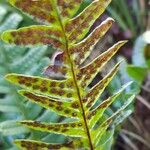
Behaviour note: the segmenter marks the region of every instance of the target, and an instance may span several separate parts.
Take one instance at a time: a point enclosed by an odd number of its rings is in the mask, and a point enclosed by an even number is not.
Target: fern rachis
[[[97,124],[110,104],[116,99],[128,84],[123,87],[119,92],[110,97],[99,105],[95,107],[94,106],[100,96],[118,70],[120,62],[110,71],[110,73],[90,89],[87,88],[97,74],[118,50],[122,46],[127,42],[125,41],[120,41],[105,52],[86,65],[85,66],[81,66],[90,54],[94,46],[102,36],[106,33],[113,23],[113,19],[109,18],[96,28],[94,29],[92,33],[85,37],[91,26],[95,21],[104,11],[111,0],[95,0],[79,14],[73,17],[79,8],[81,0],[76,1],[72,0],[68,1],[62,0],[45,0],[39,1],[25,0],[27,1],[19,0],[10,0],[10,3],[33,16],[43,21],[47,25],[36,25],[16,30],[7,31],[3,33],[2,38],[7,42],[22,45],[35,45],[39,44],[46,45],[52,44],[54,48],[56,48],[62,53],[58,53],[59,57],[59,60],[54,60],[54,64],[50,65],[46,70],[47,79],[35,76],[31,76],[15,74],[7,74],[6,79],[26,89],[19,92],[19,93],[30,100],[65,117],[75,119],[71,122],[51,123],[47,124],[34,121],[21,121],[20,123],[28,127],[36,130],[59,134],[64,134],[72,141],[66,144],[57,144],[57,145],[40,142],[29,140],[22,140],[15,142],[21,147],[25,149],[39,148],[53,149],[74,148],[78,149],[82,148],[94,150],[100,148],[99,141],[106,131],[112,120],[124,109],[131,103],[134,97],[132,96],[122,108],[109,118],[105,119],[97,128]],[[59,72],[62,78],[56,79],[55,74]],[[50,75],[53,73],[54,76]]]

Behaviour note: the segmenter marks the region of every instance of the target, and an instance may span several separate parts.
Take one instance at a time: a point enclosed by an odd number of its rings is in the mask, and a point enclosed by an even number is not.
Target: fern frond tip
[[[124,40],[120,41],[117,43],[122,44],[122,46],[126,44],[128,41],[129,40]]]
[[[10,82],[13,83],[17,84],[17,81],[21,75],[21,77],[24,75],[21,74],[11,73],[6,75],[5,74],[5,79]]]
[[[113,18],[109,17],[103,22],[111,21],[109,22],[114,23],[115,21]]]
[[[1,34],[1,39],[7,43],[12,43],[11,38],[12,40],[12,34],[11,36],[10,31],[11,31],[13,30],[8,30],[4,32]]]
[[[8,0],[9,4],[12,4],[10,5],[15,6],[15,4],[16,0]]]
[[[22,95],[27,91],[25,90],[18,90],[18,92],[17,90],[18,94]]]
[[[11,81],[12,77],[17,74],[13,73],[10,73],[10,74],[5,75],[5,79],[8,81]]]

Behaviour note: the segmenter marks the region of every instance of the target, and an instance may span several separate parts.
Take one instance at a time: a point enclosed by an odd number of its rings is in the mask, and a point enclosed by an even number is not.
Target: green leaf
[[[8,112],[14,112],[12,113],[16,112],[14,113],[20,112],[16,106],[5,105],[1,106],[3,105],[0,105],[0,111],[3,112],[7,113]]]
[[[85,104],[85,108],[87,109],[86,111],[90,110],[92,107],[97,101],[97,100],[100,96],[109,83],[115,75],[117,72],[119,68],[120,63],[119,63],[109,72],[111,73],[109,73],[100,81],[88,91],[88,92],[82,99]]]
[[[28,133],[29,131],[29,129],[27,129],[19,125],[17,125],[15,120],[11,121],[10,119],[9,121],[5,121],[1,123],[0,124],[0,131],[2,135],[7,136],[19,134]]]
[[[94,30],[91,34],[89,34],[87,38],[84,39],[80,42],[70,47],[69,51],[71,52],[72,56],[75,61],[75,64],[78,65],[82,64],[85,60],[90,54],[94,47],[97,43],[106,33],[111,26],[114,21],[112,18],[109,18],[107,19],[100,24],[102,25],[100,25],[95,29]]]
[[[107,130],[106,132],[102,137],[98,145],[100,145],[95,149],[97,150],[101,150],[99,149],[106,150],[111,150],[111,148],[113,141],[114,129],[110,130]]]
[[[129,65],[127,67],[127,71],[130,77],[131,77],[136,80],[136,81],[141,83],[141,81],[142,83],[145,78],[148,72],[148,68],[141,67],[137,66]]]
[[[108,127],[109,126],[111,125],[112,121],[113,120],[126,108],[132,103],[135,97],[135,95],[132,95],[123,105],[123,106],[119,109],[111,116],[105,121],[95,130],[93,131],[93,135],[95,138],[94,143],[95,141],[95,145],[99,145],[98,144],[100,140],[101,139],[97,137],[101,137],[104,133],[104,132]],[[101,128],[104,127],[104,130],[101,131]]]
[[[35,17],[36,18],[45,22],[46,23],[57,23],[57,20],[55,11],[53,7],[52,1],[48,0],[43,0],[41,4],[41,1],[35,1],[25,0],[27,1],[21,0],[9,0],[9,3],[14,6],[18,8],[28,14]]]
[[[37,77],[33,76],[14,74],[8,74],[6,77],[6,79],[12,83],[14,83],[22,87],[35,92],[56,98],[62,99],[66,98],[71,99],[75,93],[74,94],[74,89],[70,89],[73,87],[73,84],[70,82],[66,80],[59,81],[55,80],[51,80],[46,78]]]
[[[122,107],[118,109],[112,116],[108,118],[106,122],[109,120],[112,120],[117,117],[115,116],[118,116],[118,113],[120,115],[124,109],[125,109],[132,103],[135,98],[135,95],[133,95],[129,97],[126,102],[123,102],[125,103],[121,106]]]
[[[80,4],[82,0],[75,0],[77,1],[71,0],[68,1],[64,0],[57,0],[57,4],[59,8],[60,12],[60,15],[64,18],[68,18],[66,19],[73,17],[74,14],[75,16],[75,14],[79,8],[80,5],[78,4]]]
[[[74,109],[73,106],[72,108],[73,103],[65,101],[62,101],[54,99],[44,96],[38,95],[34,93],[28,91],[22,90],[20,90],[19,93],[33,102],[34,102],[45,108],[49,109],[55,112],[60,115],[68,117],[75,118],[81,117],[79,111]]]
[[[89,120],[89,124],[90,128],[93,128],[102,116],[104,112],[108,107],[110,105],[115,101],[118,96],[122,93],[125,88],[131,84],[132,83],[128,83],[122,87],[119,91],[112,96],[110,97],[106,100],[105,100],[99,105],[97,107],[90,111],[89,112],[87,115],[87,119]]]
[[[4,7],[0,6],[0,15],[1,13],[0,18],[0,23],[2,21],[7,12],[7,11]]]
[[[32,128],[30,129],[38,130],[40,131],[53,133],[66,135],[72,137],[80,137],[85,138],[86,136],[86,135],[83,129],[83,124],[80,122],[76,122],[60,123],[42,123],[34,121],[21,121],[20,123],[26,126],[27,127]]]
[[[96,74],[102,70],[102,69],[112,57],[119,49],[120,47],[124,45],[127,41],[120,41],[105,52],[101,54],[101,55],[96,58],[91,62],[85,66],[81,68],[79,73],[78,74],[77,73],[79,82],[83,88],[89,85],[96,75]]]
[[[26,55],[16,62],[12,64],[13,70],[17,70],[19,67],[19,71],[17,72],[21,72],[20,73],[28,71],[29,68],[30,70],[30,66],[33,64],[36,64],[39,60],[39,58],[40,60],[42,56],[43,57],[47,50],[47,46],[41,46],[43,47],[39,46],[41,47],[35,47],[31,48],[29,52],[27,53],[26,54]]]
[[[8,42],[12,44],[21,45],[52,45],[56,48],[57,48],[63,49],[63,43],[62,34],[61,30],[57,29],[53,27],[41,25],[36,26],[35,24],[34,26],[26,27],[16,30],[12,30],[4,32],[1,37],[2,37],[3,40],[8,43]]]
[[[134,45],[132,60],[134,65],[138,67],[142,67],[145,68],[149,67],[149,61],[150,55],[149,51],[150,47],[149,45],[150,45],[149,37],[150,33],[149,31],[146,31],[146,32],[142,34],[142,35],[138,37],[135,43],[135,47]]]
[[[104,12],[106,8],[109,4],[112,1],[110,0],[95,0],[87,7],[77,16],[68,22],[65,27],[66,32],[68,32],[68,40],[71,42],[77,42],[81,40],[87,33],[92,25],[99,16]]]
[[[113,122],[113,125],[116,126],[123,122],[126,118],[130,116],[132,112],[132,110],[128,110],[124,111],[118,116],[116,118]]]
[[[23,19],[21,16],[15,13],[12,14],[8,17],[7,18],[4,23],[0,26],[0,32],[2,32],[9,29],[13,29],[17,27]]]
[[[104,133],[105,133],[111,122],[111,119],[108,119],[108,120],[101,124],[97,129],[92,131],[92,134],[93,142],[95,146],[96,147],[97,147],[100,140]]]
[[[42,150],[57,149],[64,150],[68,148],[74,148],[74,144],[71,142],[69,142],[65,144],[51,144],[37,141],[29,140],[16,140],[15,143],[16,144],[22,149],[25,150],[33,149],[36,148],[37,150],[44,149]]]

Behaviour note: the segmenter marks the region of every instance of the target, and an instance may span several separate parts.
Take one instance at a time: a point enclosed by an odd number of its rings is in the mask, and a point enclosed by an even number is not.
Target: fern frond
[[[96,146],[97,144],[98,146],[98,144],[100,140],[101,135],[102,137],[101,129],[103,126],[106,127],[108,127],[108,125],[111,125],[112,120],[114,120],[118,114],[119,114],[128,106],[132,103],[135,97],[135,95],[131,96],[123,105],[120,109],[119,109],[107,119],[105,119],[107,120],[103,122],[97,129],[93,131],[94,140],[93,140]],[[105,130],[108,128],[104,129]]]
[[[126,85],[121,88],[123,89],[121,89],[116,93],[112,96],[108,98],[109,99],[103,101],[102,103],[92,110],[88,112],[87,117],[88,121],[89,119],[89,124],[90,128],[92,128],[96,125],[97,121],[101,118],[104,112],[108,107],[109,106],[114,102],[114,101],[123,91],[129,84]]]
[[[68,39],[68,41],[71,43],[76,43],[82,39],[88,32],[90,28],[98,17],[103,13],[111,1],[111,0],[94,0],[91,4],[84,9],[80,14],[73,18],[67,23],[66,22],[65,29]]]
[[[60,149],[60,150],[63,149],[61,150],[66,149],[71,149],[80,148],[82,147],[82,143],[80,141],[76,141],[70,142],[63,144],[51,144],[43,142],[39,142],[31,140],[23,140],[19,141],[21,140],[17,140],[16,139],[15,144],[17,144],[21,149],[24,148],[24,150],[34,149],[35,148],[40,150],[41,149],[47,150],[52,149],[57,149],[55,150]]]
[[[101,38],[103,37],[111,26],[114,21],[112,18],[108,18],[108,19],[105,20],[107,21],[103,21],[101,25],[100,25],[96,28],[94,30],[89,36],[78,43],[74,44],[70,47],[70,52],[72,56],[75,61],[75,63],[80,65],[81,64],[83,63],[90,54],[96,44],[100,39]]]
[[[35,26],[25,27],[18,30],[12,30],[4,33],[2,36],[7,42],[16,44],[21,45],[36,45],[34,44],[43,45],[41,44],[50,45],[50,44],[52,45],[56,48],[58,48],[63,49],[64,47],[63,43],[63,39],[61,39],[62,35],[62,31],[53,27],[46,26],[42,25],[37,26],[33,25]]]
[[[78,118],[80,115],[79,111],[74,109],[69,102],[65,101],[62,102],[62,100],[53,99],[45,96],[37,95],[37,94],[22,90],[20,91],[19,92],[19,93],[27,98],[33,102],[34,102],[42,106],[43,107],[51,110],[58,113],[60,115],[68,117],[68,116],[72,118]]]
[[[120,47],[124,45],[127,41],[120,41],[105,52],[101,54],[101,55],[96,58],[91,62],[87,65],[81,68],[80,67],[79,75],[77,74],[79,77],[81,73],[81,78],[78,78],[79,82],[80,81],[83,88],[88,86],[92,81],[98,72],[100,72],[103,67],[104,67],[114,54],[118,51]]]
[[[53,98],[62,99],[71,99],[71,100],[75,99],[75,91],[73,83],[71,80],[60,80],[62,81],[47,79],[49,78],[44,78],[33,76],[14,74],[7,74],[5,78],[11,82],[21,86],[21,87],[26,88],[32,91],[42,94],[44,94]]]
[[[120,91],[109,98],[96,107],[95,104],[102,93],[117,72],[119,67],[119,63],[100,81],[94,87],[87,87],[92,82],[94,78],[105,66],[112,57],[116,54],[120,47],[124,45],[127,41],[121,41],[116,44],[97,57],[91,62],[85,65],[83,63],[92,51],[94,46],[100,37],[101,39],[113,23],[113,19],[110,18],[105,21],[90,34],[86,36],[90,28],[98,17],[103,13],[111,1],[112,0],[95,0],[81,12],[78,15],[77,11],[80,6],[81,0],[77,1],[53,0],[34,1],[28,0],[10,0],[10,3],[21,10],[45,22],[45,25],[38,25],[5,32],[2,35],[2,39],[7,42],[22,45],[30,45],[32,44],[37,45],[41,44],[46,45],[52,45],[59,50],[54,59],[53,64],[46,68],[45,73],[44,73],[47,77],[32,76],[20,74],[8,74],[6,77],[7,80],[25,89],[20,92],[23,96],[45,108],[50,109],[58,114],[66,117],[66,119],[72,118],[76,118],[76,120],[68,122],[48,123],[33,121],[21,121],[20,123],[31,129],[63,135],[64,134],[70,139],[72,140],[71,148],[86,148],[93,150],[97,148],[102,136],[104,135],[114,119],[133,101],[133,96],[117,111],[112,116],[108,117],[99,125],[98,121],[104,116],[104,112],[109,106],[122,92],[128,84],[122,87]],[[56,145],[27,140],[21,140],[16,142],[21,148],[28,149],[35,148],[40,150],[43,146],[46,149],[68,149],[70,148],[67,144],[62,144]],[[54,74],[59,74],[58,79]]]
[[[91,107],[95,104],[97,100],[104,90],[109,83],[113,78],[114,76],[117,72],[119,68],[119,64],[121,63],[118,63],[112,70],[112,72],[111,70],[109,74],[108,74],[100,81],[88,91],[88,92],[82,99],[85,106],[87,110],[91,109]]]
[[[62,134],[72,137],[80,137],[85,138],[86,136],[86,135],[83,129],[83,124],[81,122],[77,121],[66,123],[52,123],[54,124],[50,123],[52,124],[41,123],[34,121],[21,121],[23,122],[19,122],[29,128],[45,132],[55,133],[58,134]]]

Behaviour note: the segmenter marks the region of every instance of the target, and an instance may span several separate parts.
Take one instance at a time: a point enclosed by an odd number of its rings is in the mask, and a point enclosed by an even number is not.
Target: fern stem
[[[68,57],[70,62],[71,70],[74,82],[74,83],[76,87],[77,92],[80,103],[80,104],[82,111],[84,122],[86,129],[87,135],[88,137],[91,150],[94,150],[92,142],[91,137],[89,130],[89,129],[86,119],[84,108],[82,102],[81,96],[78,84],[77,83],[76,77],[74,71],[74,66],[70,57],[70,54],[68,48],[68,44],[66,41],[66,48]]]
[[[70,64],[71,68],[72,75],[74,82],[74,83],[76,87],[78,98],[80,102],[80,105],[82,110],[83,118],[86,129],[87,135],[88,137],[91,150],[94,150],[92,142],[91,137],[89,130],[89,129],[86,119],[84,108],[82,102],[81,96],[78,84],[77,83],[77,82],[74,70],[74,66],[70,57],[70,54],[68,48],[68,44],[66,41],[66,49]]]
[[[71,64],[71,68],[73,76],[74,81],[77,91],[80,103],[83,115],[84,122],[85,124],[86,130],[88,137],[91,150],[94,150],[92,142],[91,137],[89,130],[89,129],[86,119],[85,113],[82,102],[81,97],[80,91],[78,85],[76,81],[76,77],[74,71],[74,67],[72,63]],[[70,61],[71,63],[71,58],[69,59]],[[69,54],[68,55],[69,57]]]
[[[94,150],[94,147],[93,146],[91,137],[88,125],[86,119],[86,117],[84,109],[82,102],[82,100],[78,84],[77,83],[77,82],[74,70],[74,66],[72,62],[72,60],[70,56],[71,56],[68,48],[68,39],[65,33],[65,30],[59,14],[59,12],[58,12],[56,3],[53,1],[54,3],[52,4],[55,4],[56,12],[58,19],[60,25],[65,39],[65,49],[67,53],[67,57],[68,57],[71,69],[73,80],[76,87],[76,89],[78,97],[82,111],[84,124],[85,124],[86,131],[88,138],[90,146],[90,149],[93,150]]]
[[[54,6],[55,4],[54,8],[56,8],[56,12],[60,26],[62,30],[65,41],[65,47],[68,59],[69,59],[69,61],[71,69],[73,80],[76,87],[77,92],[80,104],[82,110],[83,118],[87,134],[90,146],[90,149],[93,150],[94,150],[94,148],[92,142],[91,137],[88,126],[86,119],[84,108],[82,102],[81,96],[78,84],[77,83],[77,82],[74,70],[74,66],[72,62],[72,60],[70,56],[71,56],[68,48],[68,39],[65,33],[65,30],[62,22],[57,8],[57,4],[53,1]]]

